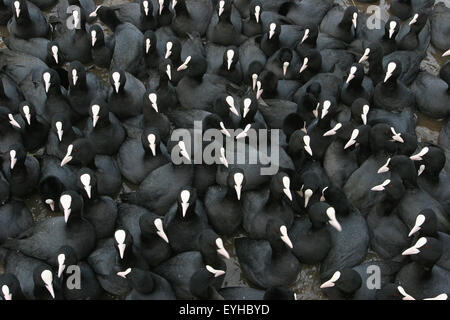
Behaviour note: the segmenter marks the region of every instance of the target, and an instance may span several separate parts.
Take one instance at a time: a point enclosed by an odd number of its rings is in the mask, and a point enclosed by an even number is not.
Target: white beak
[[[448,56],[450,55],[450,50],[447,51],[442,55],[443,57]]]
[[[370,53],[370,49],[368,48],[366,48],[364,54],[360,59],[358,63],[361,63],[365,61],[369,58]]]
[[[18,122],[14,119],[13,115],[11,114],[12,113],[8,114],[9,119],[10,119],[9,123],[13,126],[18,128],[22,128],[21,127]]]
[[[159,15],[161,15],[162,11],[164,7],[163,8],[164,2],[164,0],[159,0]]]
[[[252,90],[254,91],[256,87],[258,76],[257,74],[252,74]]]
[[[421,227],[425,221],[425,216],[421,214],[419,214],[416,219],[416,221],[414,227],[413,227],[408,235],[408,237],[412,236],[412,235],[421,230]]]
[[[91,45],[93,48],[95,44],[97,39],[96,36],[96,32],[97,31],[93,30],[91,32]]]
[[[260,10],[261,10],[260,6],[255,6],[255,14],[254,12],[256,22],[259,23],[260,14]]]
[[[420,253],[420,251],[419,249],[427,243],[427,239],[424,237],[422,237],[411,247],[405,250],[402,254],[403,255],[414,255]]]
[[[280,228],[281,237],[280,237],[282,241],[288,245],[292,250],[293,246],[293,245],[288,235],[286,226],[282,225]]]
[[[67,151],[66,155],[65,156],[61,162],[61,167],[68,163],[72,160],[73,157],[71,155],[73,149],[73,145],[69,145]]]
[[[357,22],[358,14],[355,12],[353,15],[353,20],[352,18],[353,25],[356,30],[357,26]]]
[[[386,186],[390,183],[390,179],[386,179],[382,184],[375,186],[370,189],[373,191],[381,191],[385,190],[385,186]]]
[[[122,243],[123,244],[118,244],[120,258],[123,259],[124,254],[126,247],[126,245]]]
[[[304,207],[306,208],[308,205],[310,199],[313,194],[313,191],[311,189],[307,189],[304,193]]]
[[[339,271],[336,271],[330,279],[322,284],[320,287],[321,289],[326,288],[333,287],[335,286],[335,282],[340,278],[341,274]]]
[[[55,211],[54,200],[50,199],[46,199],[45,202],[48,206],[49,205],[50,208],[53,213]]]
[[[154,220],[154,223],[157,229],[157,233],[159,237],[163,239],[166,243],[169,243],[169,240],[163,228],[162,221],[162,220],[158,218]]]
[[[246,137],[249,134],[247,134],[251,127],[251,124],[247,124],[243,131],[236,136],[236,140]]]
[[[333,128],[323,134],[323,136],[332,136],[336,134],[338,130],[342,127],[342,124],[341,123],[337,123]]]
[[[78,78],[76,69],[74,69],[73,68],[72,73],[73,84],[76,85]]]
[[[332,207],[331,207],[327,209],[326,213],[329,219],[329,224],[333,227],[338,231],[341,232],[342,230],[342,228],[340,224],[337,220],[336,218],[335,209]]]
[[[305,57],[302,65],[300,69],[299,73],[301,73],[305,70],[307,69],[309,60],[307,57]]]
[[[178,72],[184,70],[188,68],[188,63],[190,62],[191,58],[191,56],[188,56],[185,60],[183,64],[180,65],[177,69]]]
[[[217,270],[208,265],[206,265],[206,268],[210,273],[214,274],[215,279],[216,278],[225,274],[225,271],[221,270]]]
[[[2,292],[5,300],[9,301],[12,300],[12,294],[11,294],[8,286],[7,285],[3,285],[2,288]]]
[[[422,161],[423,159],[422,157],[428,153],[429,149],[428,147],[424,147],[419,153],[410,157],[411,160],[416,161]]]
[[[221,238],[217,238],[216,241],[216,245],[218,248],[217,250],[218,254],[222,255],[224,258],[229,259],[230,259],[230,256],[227,250],[224,248],[222,239]]]
[[[16,155],[16,151],[15,150],[11,150],[10,153],[10,169],[12,170],[14,167],[17,161]]]
[[[166,69],[166,73],[170,81],[171,81],[171,66],[169,65],[167,65]]]
[[[305,29],[305,31],[300,43],[302,44],[309,36],[310,29],[309,31],[309,29]]]
[[[356,138],[357,138],[359,134],[359,130],[358,129],[354,129],[351,136],[350,140],[348,141],[344,147],[344,150],[348,148],[356,143]]]
[[[416,23],[418,19],[419,15],[419,14],[416,13],[412,19],[409,23],[410,26]]]
[[[352,67],[350,70],[349,76],[348,77],[346,81],[347,84],[352,80],[355,78],[355,74],[357,70],[357,68],[356,67]]]
[[[384,173],[389,171],[389,167],[388,166],[390,162],[391,158],[388,158],[387,162],[379,169],[377,173],[380,174],[380,173]]]
[[[185,145],[183,141],[180,141],[178,144],[180,148],[180,152],[182,156],[183,156],[190,161],[190,158],[188,153],[187,152]]]
[[[289,66],[289,62],[284,62],[283,65],[283,76],[286,76],[286,73]]]

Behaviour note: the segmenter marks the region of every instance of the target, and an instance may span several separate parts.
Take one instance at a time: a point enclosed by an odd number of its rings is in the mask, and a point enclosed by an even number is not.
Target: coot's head
[[[56,278],[52,271],[44,264],[39,264],[33,271],[34,290],[34,294],[36,298],[45,299],[55,299],[55,287],[54,289],[55,283]]]
[[[307,24],[304,29],[303,31],[303,35],[298,45],[299,47],[303,44],[309,44],[313,46],[315,46],[318,35],[319,29],[317,25],[315,24]]]
[[[224,52],[223,56],[222,69],[227,71],[234,70],[239,60],[239,56],[237,48],[234,46],[228,46]]]
[[[287,200],[289,202],[293,200],[291,189],[291,180],[287,173],[283,172],[278,172],[277,174],[273,176],[271,180],[270,185],[271,196],[273,196],[278,199],[283,198]]]
[[[284,250],[287,249],[292,249],[293,245],[287,231],[287,227],[278,219],[271,219],[267,222],[266,229],[266,237],[273,247]]]
[[[292,49],[288,48],[281,48],[279,52],[278,59],[280,64],[281,64],[283,71],[283,76],[286,76],[287,71],[291,63],[292,57],[293,59],[293,54]]]
[[[303,153],[309,157],[313,157],[313,151],[310,144],[311,143],[311,139],[309,135],[305,132],[307,130],[298,129],[300,130],[295,130],[291,135],[289,141],[288,149],[289,153],[294,155],[298,154]],[[298,190],[300,189],[295,189]]]
[[[304,72],[306,70],[308,70],[312,72],[317,73],[319,72],[322,66],[322,57],[317,49],[310,49],[305,52],[305,53],[301,55],[302,61],[301,68],[300,66],[299,72],[300,74]],[[318,83],[319,87],[320,85],[318,82],[314,82],[315,84],[313,88],[311,89],[316,90],[318,89],[316,87]],[[307,87],[310,88],[310,86]]]
[[[20,300],[25,299],[23,295],[23,294],[20,283],[16,276],[14,274],[6,272],[1,275],[0,276],[0,295],[3,300]]]
[[[197,54],[190,56],[191,58],[186,66],[187,74],[190,77],[199,79],[200,78],[206,73],[207,69],[207,63],[205,58]]]
[[[79,262],[78,261],[77,255],[73,247],[66,245],[60,247],[57,251],[57,253],[55,259],[55,263],[58,267],[58,272],[57,274],[58,278],[61,278],[63,274],[67,267],[75,265]]]
[[[383,49],[381,45],[377,42],[371,42],[365,49],[363,54],[359,61],[359,63],[363,63],[364,61],[369,60],[370,63],[379,63],[383,57],[384,55]]]
[[[90,27],[89,33],[90,43],[93,48],[98,48],[102,47],[105,43],[105,38],[104,33],[102,28],[99,24],[95,24]]]
[[[93,128],[100,128],[105,126],[109,124],[110,123],[109,114],[109,109],[107,104],[104,100],[103,98],[96,98],[91,102],[91,106],[89,110],[89,114],[92,120],[92,124]]]
[[[263,7],[261,1],[259,0],[253,0],[250,2],[249,9],[249,15],[250,19],[255,21],[258,23],[262,22],[261,21],[261,15],[263,11]]]
[[[393,16],[386,22],[385,27],[385,34],[384,36],[386,39],[390,39],[395,40],[396,37],[400,29],[400,19],[395,16]]]
[[[264,65],[259,61],[253,61],[249,64],[248,68],[247,79],[246,79],[248,83],[251,83],[253,92],[254,91],[256,91],[256,87],[258,79],[260,74],[264,69]]]
[[[366,99],[362,98],[358,98],[353,102],[351,107],[352,119],[358,123],[361,123],[365,125],[368,124],[368,116],[370,109],[369,103]]]
[[[417,137],[415,133],[404,132],[400,134],[403,141],[403,143],[396,143],[397,147],[397,152],[398,154],[402,154],[407,156],[411,156],[416,150],[418,146],[418,142]]]
[[[212,229],[208,228],[202,231],[197,238],[198,246],[204,257],[214,257],[221,258],[230,259],[230,256],[227,250],[225,249],[223,241]]]
[[[62,160],[60,165],[63,166],[70,162],[72,164],[80,164],[84,166],[91,164],[95,157],[95,150],[92,144],[89,139],[83,138],[74,140],[70,145],[68,145],[65,157]]]
[[[352,27],[355,29],[357,28],[358,16],[358,9],[354,6],[348,6],[344,12],[342,19],[340,23],[340,26],[344,28],[348,28]]]
[[[82,64],[78,61],[74,61],[69,64],[68,73],[69,80],[69,84],[71,88],[82,88],[86,86],[86,71],[84,65]]]
[[[42,80],[43,86],[47,95],[53,92],[55,93],[59,93],[61,89],[60,86],[61,86],[61,82],[59,74],[53,69],[46,69],[42,74]]]
[[[64,214],[64,218],[67,225],[70,225],[72,221],[78,220],[82,218],[83,203],[83,199],[77,192],[70,190],[63,192],[59,200],[59,205],[60,209]]]
[[[424,174],[431,178],[437,179],[442,169],[444,168],[446,160],[445,154],[442,148],[437,145],[429,144],[424,147],[418,152],[409,158],[414,161],[418,170],[418,174],[420,175]]]
[[[97,194],[97,181],[95,173],[90,169],[88,168],[82,168],[78,171],[77,178],[77,186],[79,190],[79,191],[83,196],[86,199],[92,199],[96,198]]]
[[[150,30],[147,30],[144,34],[144,51],[146,55],[156,52],[157,46],[156,48],[157,43],[157,39],[154,31]]]
[[[277,41],[278,40],[281,33],[281,25],[275,22],[271,22],[269,25],[269,29],[265,36],[268,37],[266,38],[273,41]]]
[[[242,191],[246,184],[246,180],[245,175],[243,170],[239,168],[234,168],[228,172],[227,183],[229,190],[234,190],[236,197],[237,201],[241,199]]]
[[[378,170],[378,173],[384,173],[389,171],[394,174],[398,174],[403,181],[407,185],[417,186],[417,172],[413,161],[406,156],[402,155],[398,155],[387,159],[386,163]]]
[[[248,96],[244,96],[242,100],[241,111],[240,111],[242,116],[241,125],[243,127],[247,124],[253,122],[256,115],[258,111],[258,102],[256,98],[252,95],[246,95]]]
[[[15,0],[11,2],[11,8],[15,19],[18,24],[24,24],[29,23],[30,15],[29,16],[29,11],[27,3],[25,0]]]
[[[442,242],[438,239],[431,237],[421,237],[409,248],[403,251],[402,254],[403,255],[411,256],[412,259],[423,267],[424,267],[424,270],[429,271],[440,258],[442,254],[443,250]]]
[[[359,63],[354,63],[350,68],[346,80],[346,84],[352,85],[355,86],[360,86],[364,78],[364,67]]]
[[[132,256],[132,251],[133,239],[129,231],[123,228],[120,228],[115,231],[114,236],[114,246],[118,255],[118,256],[121,261],[126,260],[131,254]]]
[[[165,232],[162,219],[158,217],[155,217],[155,214],[147,213],[140,216],[139,223],[141,233],[144,237],[149,238],[155,235],[167,243],[170,243],[167,235]]]
[[[25,165],[26,156],[26,151],[23,145],[19,143],[18,143],[11,145],[7,154],[9,167],[12,173],[19,170],[23,169]]]
[[[410,30],[417,34],[421,31],[426,24],[428,19],[428,13],[424,10],[422,10],[415,13],[414,14],[409,22]]]
[[[38,188],[40,196],[43,201],[48,205],[51,211],[55,211],[56,208],[58,208],[56,204],[60,197],[62,192],[65,190],[65,186],[58,176],[50,175],[40,180]]]
[[[401,75],[402,71],[402,65],[400,61],[395,59],[388,62],[385,69],[385,74],[384,83],[387,84],[392,84],[396,83],[397,79]]]
[[[388,124],[384,123],[379,123],[372,126],[370,132],[370,143],[372,152],[375,153],[384,152],[393,153],[397,150],[396,145],[394,140],[393,142],[393,134],[391,128]]]
[[[219,19],[219,21],[229,21],[230,17],[231,17],[232,5],[232,0],[220,0],[219,2],[218,0],[216,11],[218,15]]]
[[[179,38],[170,38],[166,43],[165,48],[164,59],[169,59],[174,62],[179,62],[181,58],[181,50],[182,48],[180,40],[177,39]]]
[[[195,212],[195,209],[197,197],[197,192],[195,188],[188,186],[182,188],[179,194],[177,199],[178,205],[178,212],[180,213],[179,217],[184,218],[188,217]]]
[[[148,0],[141,0],[139,1],[141,16],[147,17],[150,16],[152,17],[153,15],[153,5],[152,1]]]
[[[342,228],[336,217],[336,213],[335,209],[326,202],[322,200],[321,202],[317,202],[312,205],[311,206],[308,211],[308,215],[314,229],[319,229],[329,224],[338,231],[341,232]]]
[[[380,184],[371,188],[372,191],[380,192],[384,192],[386,196],[386,200],[396,203],[402,199],[405,193],[405,187],[399,175],[393,173],[390,178],[385,180]]]
[[[51,63],[48,65],[55,65],[60,66],[64,64],[65,60],[64,56],[57,43],[58,42],[53,41],[49,41],[47,45],[47,54],[48,58],[47,58]]]
[[[141,141],[146,154],[153,156],[156,156],[160,151],[160,147],[161,139],[158,128],[148,127],[143,132],[141,136]]]
[[[19,103],[19,111],[21,114],[26,123],[26,125],[31,125],[35,123],[36,119],[36,111],[34,106],[27,101],[23,101]]]
[[[330,279],[324,282],[320,287],[326,294],[327,288],[335,288],[339,290],[344,296],[349,298],[352,297],[355,292],[360,288],[362,284],[362,280],[359,274],[355,270],[348,268],[344,268],[344,269],[337,271],[332,275]]]
[[[61,142],[65,136],[63,135],[68,132],[72,131],[72,124],[69,116],[65,113],[60,112],[62,113],[55,113],[52,118],[51,123],[51,130],[57,135],[59,142]]]
[[[416,234],[427,237],[427,236],[432,237],[437,237],[437,227],[438,229],[437,221],[437,217],[435,213],[432,209],[424,209],[417,215],[414,226],[411,229],[408,235],[410,237]]]
[[[126,75],[124,71],[122,70],[113,70],[110,74],[110,82],[111,86],[114,90],[113,89],[114,94],[118,94],[123,91],[126,81]]]

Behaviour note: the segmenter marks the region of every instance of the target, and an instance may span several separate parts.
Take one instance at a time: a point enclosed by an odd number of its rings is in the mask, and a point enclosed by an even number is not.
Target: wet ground
[[[319,265],[310,266],[304,265],[293,287],[299,299],[309,300],[314,299],[326,299],[319,288],[320,284],[319,273]],[[231,259],[227,261],[227,273],[223,286],[248,286],[246,281],[241,274],[239,265],[233,245],[233,239],[224,239],[226,249],[230,252]],[[445,124],[445,121],[441,121],[430,118],[422,114],[418,113],[418,123],[416,129],[419,140],[437,143],[438,136],[440,131]],[[441,57],[443,53],[430,45],[427,53],[427,57],[422,61],[421,69],[436,75],[439,73],[440,67],[447,60]],[[58,214],[59,213],[52,213],[44,203],[40,199],[39,195],[36,194],[26,199],[26,205],[32,213],[36,222]],[[381,11],[381,18],[386,21],[390,17],[389,8],[390,0],[382,0],[373,4],[366,4],[351,0],[335,0],[344,6],[356,5],[360,11],[365,12],[370,5],[376,5],[380,7]],[[114,5],[131,1],[121,0],[93,0],[97,4]],[[108,71],[95,68],[90,71],[95,72],[103,81],[107,82],[108,76]],[[137,188],[134,185],[124,182],[121,192],[128,192]],[[365,261],[377,260],[376,254],[369,251]],[[4,37],[8,35],[7,27],[0,27],[0,36]],[[450,0],[437,0],[436,3],[441,2],[445,2],[448,7],[450,7]],[[4,47],[3,41],[0,41],[0,48]],[[3,272],[1,264],[0,266],[0,273]],[[50,13],[55,12],[54,8]]]

